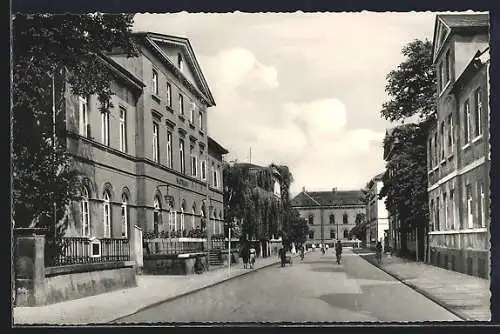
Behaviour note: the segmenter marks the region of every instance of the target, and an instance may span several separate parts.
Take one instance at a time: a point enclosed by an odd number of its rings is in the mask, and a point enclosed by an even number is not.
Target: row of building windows
[[[205,158],[198,163],[198,155],[196,154],[195,145],[190,145],[190,175],[203,181],[207,180],[207,168]],[[85,137],[90,137],[89,117],[88,113],[89,111],[88,98],[83,97],[79,97],[79,134]],[[124,107],[120,106],[119,111],[119,150],[127,154],[127,111]],[[110,112],[103,111],[101,114],[101,143],[110,147]],[[153,121],[152,135],[153,141],[152,155],[155,162],[160,163],[160,141],[159,124]],[[173,168],[173,152],[172,148],[173,134],[169,130],[167,133],[167,167]],[[216,166],[212,162],[210,179],[211,185],[216,188],[220,187],[220,166]],[[184,139],[179,138],[179,150],[180,172],[186,174],[185,153],[185,144]],[[204,156],[204,150],[200,149],[200,156]]]
[[[198,213],[197,212],[195,203],[193,203],[190,215],[191,218],[189,226],[185,223],[184,213],[185,215],[185,209],[182,205],[179,212],[172,210],[168,212],[168,225],[170,231],[182,231],[188,228],[194,229],[201,227],[196,225],[195,218],[205,218],[205,210],[202,205]],[[81,217],[81,232],[82,236],[90,237],[95,235],[95,231],[92,224],[91,219],[89,201],[90,198],[88,189],[84,186],[81,193],[80,211]],[[102,205],[102,214],[103,234],[104,238],[111,238],[112,234],[112,221],[113,217],[111,213],[111,196],[108,190],[104,190]],[[129,200],[127,194],[123,192],[121,206],[121,238],[128,238],[129,221],[128,216],[128,204]],[[162,223],[161,217],[162,213],[159,196],[155,196],[154,200],[153,219],[153,231],[158,234],[159,228]],[[213,234],[218,234],[223,233],[223,225],[214,221],[212,223]],[[215,219],[222,220],[222,211],[217,212],[215,209],[211,214],[211,219]]]
[[[310,225],[314,225],[314,215],[312,214],[311,213],[308,217],[308,221]],[[344,213],[342,218],[343,222],[343,224],[348,224],[348,214],[346,213]],[[331,224],[335,224],[335,215],[331,214],[329,217],[329,223]],[[362,214],[356,214],[356,220],[360,219],[361,215]]]
[[[436,131],[433,137],[429,138],[428,144],[429,160],[429,166],[432,168],[439,165],[439,159],[443,160],[448,156],[452,155],[454,150],[454,144],[453,133],[454,129],[453,120],[453,113],[450,113],[445,120],[441,121],[438,131]],[[478,138],[482,135],[481,116],[483,110],[482,103],[482,93],[481,86],[474,91],[474,96],[466,100],[462,106],[464,123],[463,132],[463,136],[464,148],[466,148],[470,142],[475,140],[471,137]],[[471,113],[471,99],[472,103],[473,113]],[[439,132],[440,143],[438,141],[438,132]],[[438,148],[438,143],[439,143],[440,148]]]
[[[315,231],[309,231],[309,239],[314,239],[315,237]],[[346,228],[343,232],[343,236],[344,238],[348,238],[349,236],[349,232]],[[330,239],[334,239],[336,238],[334,230],[330,230]]]
[[[459,223],[463,226],[457,226],[456,219],[456,212],[455,193],[454,189],[449,190],[449,195],[445,192],[430,201],[431,223],[433,230],[453,230],[458,228],[467,229],[482,227],[486,227],[486,200],[483,182],[480,181],[476,183],[476,196],[473,196],[473,187],[470,183],[465,184],[464,191],[466,202],[466,221]],[[444,222],[440,221],[440,209],[443,208],[443,214]],[[475,209],[477,219],[474,221],[474,211]],[[449,213],[451,213],[451,217],[449,217]]]
[[[203,112],[200,110],[197,111],[196,104],[191,100],[191,106],[189,116],[189,121],[191,125],[195,125],[197,120],[199,129],[202,131],[204,130],[203,123]],[[152,88],[154,95],[160,95],[158,73],[154,68],[152,74]],[[166,93],[167,105],[168,109],[172,111],[172,86],[168,81],[166,84]],[[179,115],[183,117],[185,116],[185,106],[184,95],[181,93],[178,94],[178,99]],[[182,71],[182,57],[183,56],[179,55],[180,63],[180,67]]]

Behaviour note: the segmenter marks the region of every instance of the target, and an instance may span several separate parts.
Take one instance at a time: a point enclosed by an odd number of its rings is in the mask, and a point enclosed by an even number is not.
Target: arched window
[[[192,209],[191,215],[192,213],[191,220],[191,229],[194,229],[195,227],[195,223],[196,207],[194,203]]]
[[[330,214],[329,218],[330,220],[330,224],[335,224],[335,218],[334,214]]]
[[[103,220],[104,234],[104,238],[110,238],[111,236],[111,213],[110,200],[110,196],[108,191],[104,191],[103,201],[104,199],[103,206]]]
[[[343,216],[343,224],[348,224],[348,217],[347,213],[344,213]]]
[[[128,198],[126,194],[122,195],[121,215],[121,226],[122,230],[121,234],[122,238],[128,238]]]
[[[160,216],[161,205],[160,204],[160,200],[157,195],[154,199],[153,221],[153,231],[156,236],[159,232]]]
[[[184,229],[184,209],[185,208],[181,207],[180,220],[180,231],[182,232]]]
[[[349,234],[348,230],[346,229],[345,228],[343,235],[344,233],[344,239],[347,239]]]
[[[82,188],[81,210],[82,234],[84,236],[89,237],[91,233],[91,226],[89,210],[89,195],[88,191],[86,187]]]

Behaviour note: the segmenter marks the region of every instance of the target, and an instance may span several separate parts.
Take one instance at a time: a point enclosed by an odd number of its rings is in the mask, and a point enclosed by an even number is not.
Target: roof
[[[436,16],[434,30],[432,57],[434,63],[441,52],[443,46],[454,31],[467,31],[488,30],[489,26],[489,14],[438,14]]]
[[[362,201],[363,193],[359,190],[338,190],[336,191],[319,191],[313,192],[303,191],[297,195],[291,200],[291,204],[293,207],[314,206],[318,206],[318,203],[323,206],[350,205],[358,205],[362,206],[366,205]]]
[[[488,47],[481,51],[479,49],[469,62],[464,70],[455,81],[453,84],[452,91],[457,92],[464,84],[470,76],[481,68],[481,66],[489,62],[490,61],[489,54],[489,47]]]
[[[207,82],[203,74],[200,66],[196,58],[194,51],[188,38],[163,34],[152,32],[135,32],[133,35],[144,38],[146,42],[145,45],[150,48],[163,58],[164,62],[169,65],[175,74],[184,80],[188,87],[203,97],[203,98],[209,106],[215,106],[215,101],[210,90]],[[193,70],[194,77],[201,90],[201,91],[190,82],[177,68],[169,59],[169,58],[160,47],[161,44],[173,45],[181,49],[183,53],[183,57]]]
[[[211,137],[209,135],[208,140],[208,144],[209,148],[214,150],[221,154],[227,154],[229,151],[226,149]]]
[[[441,18],[446,25],[451,28],[456,28],[476,26],[489,26],[489,14],[438,14],[437,17]]]

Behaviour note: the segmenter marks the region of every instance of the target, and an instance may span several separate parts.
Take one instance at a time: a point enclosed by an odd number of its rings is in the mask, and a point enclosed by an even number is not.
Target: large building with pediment
[[[189,39],[147,32],[134,34],[141,53],[136,57],[129,57],[119,51],[103,55],[101,60],[114,72],[112,106],[109,112],[100,111],[97,96],[74,96],[66,89],[66,118],[64,124],[68,150],[74,158],[76,169],[83,173],[80,200],[71,205],[69,235],[103,238],[128,238],[134,225],[141,227],[145,233],[161,234],[163,230],[175,232],[175,236],[188,236],[193,229],[205,227],[211,235],[223,235],[223,199],[222,170],[223,156],[228,151],[211,137],[208,126],[209,108],[215,106],[215,101],[199,65]]]
[[[356,226],[356,222],[362,219],[365,214],[366,206],[362,199],[362,194],[360,190],[338,190],[334,188],[330,191],[307,191],[304,187],[302,191],[291,200],[291,204],[307,222],[309,226],[309,234],[306,241],[306,245],[315,245],[326,244],[333,246],[336,240],[347,240],[351,239],[351,230]]]
[[[489,102],[489,14],[453,14],[451,15],[437,15],[435,21],[433,59],[437,75],[437,103],[436,120],[428,135],[428,184],[430,223],[429,241],[430,253],[428,261],[440,267],[486,278],[489,277],[490,263],[490,230],[490,191]]]

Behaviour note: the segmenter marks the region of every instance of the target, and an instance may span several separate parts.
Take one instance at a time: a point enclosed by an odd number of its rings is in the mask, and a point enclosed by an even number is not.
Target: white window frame
[[[203,113],[200,109],[198,113],[198,118],[199,126],[200,130],[203,130]]]
[[[159,93],[159,86],[158,73],[154,68],[152,71],[152,88],[153,94],[158,95]]]
[[[109,129],[109,112],[105,111],[101,111],[101,134],[102,144],[109,146],[110,142]]]
[[[444,209],[443,207],[444,213],[444,230],[449,230],[448,215],[448,203],[447,192],[443,193],[443,203]]]
[[[84,137],[88,137],[89,112],[89,107],[88,98],[86,97],[78,96],[79,108],[79,134]]]
[[[155,122],[153,122],[153,161],[158,162],[159,162],[159,142],[158,138],[159,134],[159,124]]]
[[[191,172],[192,176],[196,177],[198,176],[197,159],[197,158],[194,146],[192,146],[191,149]]]
[[[450,145],[449,145],[451,150],[452,151],[448,153],[453,153],[454,148],[454,144],[453,121],[453,114],[452,112],[449,116],[449,123]]]
[[[467,227],[470,229],[474,228],[473,227],[473,221],[472,202],[472,190],[470,184],[466,184],[465,190],[466,194],[466,202],[467,216],[466,214],[467,220]]]
[[[179,149],[180,167],[180,172],[185,173],[185,157],[184,148],[185,144],[183,138],[179,139]]]
[[[175,231],[175,211],[170,211],[169,214],[169,231]]]
[[[215,174],[215,167],[213,163],[212,162],[211,171],[212,186],[215,186],[215,181],[216,183],[215,179],[216,175]]]
[[[158,232],[160,232],[160,221],[161,207],[159,198],[156,196],[154,197],[153,210],[153,233],[154,231],[154,222],[155,214],[157,215],[158,225]]]
[[[479,185],[480,205],[480,211],[479,215],[481,218],[481,227],[486,227],[486,211],[485,202],[486,202],[484,190],[484,184],[485,183],[481,182],[477,185]]]
[[[91,225],[89,208],[89,196],[88,191],[86,187],[83,187],[82,191],[81,208],[82,233],[83,236],[88,237],[91,235]]]
[[[105,191],[103,197],[103,234],[104,238],[111,238],[111,213],[110,196],[108,192],[109,191]]]
[[[183,231],[185,227],[184,220],[184,210],[181,206],[180,215],[180,229],[181,233]]]
[[[184,115],[184,96],[181,94],[179,94],[179,113],[180,115]]]
[[[195,230],[195,219],[196,211],[194,207],[192,208],[191,217],[191,229]]]
[[[128,238],[128,199],[126,195],[122,195],[121,215],[122,222],[121,226],[122,230],[122,238]]]
[[[435,222],[435,226],[439,232],[441,229],[440,208],[441,201],[439,196],[437,196],[436,199],[435,217],[436,218]]]
[[[172,132],[168,131],[167,132],[167,166],[171,168],[173,167],[173,151],[172,147],[173,137]]]
[[[190,119],[190,123],[194,125],[195,120],[196,106],[195,102],[191,102],[191,106]]]
[[[470,143],[471,139],[471,124],[470,120],[471,116],[470,111],[470,103],[469,99],[467,99],[464,104],[465,128],[463,129],[467,131],[465,135],[464,136],[465,144]]]
[[[451,222],[452,220],[452,229],[456,229],[457,228],[456,223],[456,216],[455,209],[456,211],[456,206],[454,198],[454,189],[451,189],[450,192],[450,197],[449,199],[451,203],[452,217]]]
[[[125,153],[127,152],[127,128],[126,124],[127,112],[125,108],[121,107],[119,108],[120,118],[120,150]]]
[[[481,89],[480,87],[475,90],[475,104],[476,118],[475,120],[477,124],[477,133],[475,133],[475,136],[478,137],[482,135],[481,117],[482,109],[482,103],[481,96],[482,98]]]
[[[167,106],[171,108],[172,106],[172,95],[171,84],[167,82],[166,87],[167,102]]]
[[[441,134],[441,146],[442,144],[441,151],[441,159],[444,159],[446,155],[446,151],[445,138],[446,140],[445,133],[445,123],[443,120],[441,123],[440,136]]]

